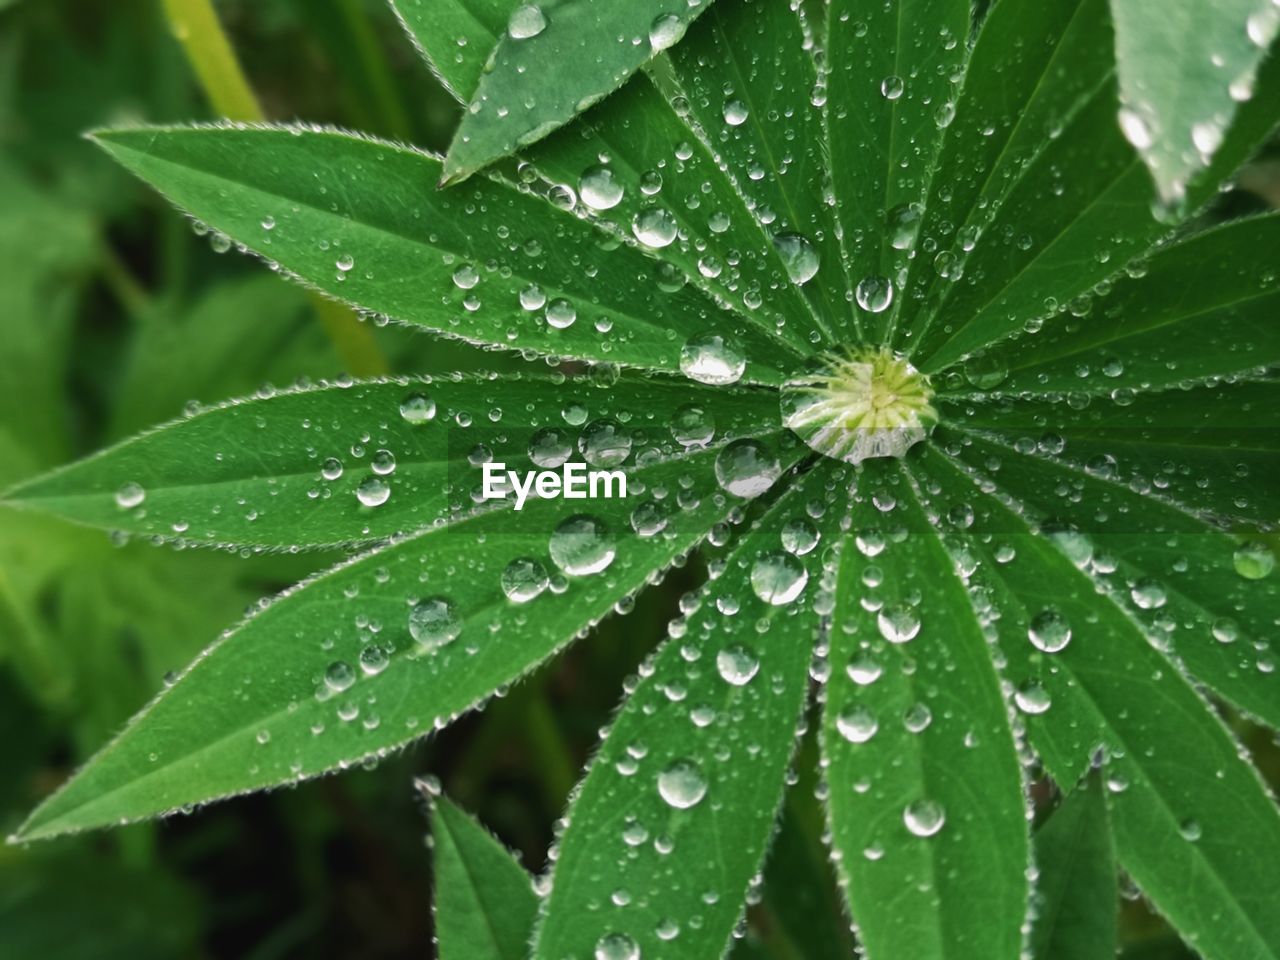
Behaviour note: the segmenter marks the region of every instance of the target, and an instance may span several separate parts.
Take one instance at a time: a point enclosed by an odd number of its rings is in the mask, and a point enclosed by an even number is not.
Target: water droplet
[[[687,28],[687,23],[675,14],[665,13],[655,18],[650,27],[649,34],[650,44],[654,52],[665,51],[680,41],[683,37]]]
[[[746,368],[746,358],[736,343],[732,340],[715,333],[704,333],[692,337],[682,348],[680,358],[680,369],[689,378],[708,385],[728,385],[740,380]]]
[[[917,702],[908,707],[903,716],[903,722],[906,729],[910,732],[916,734],[923,732],[932,723],[932,713],[926,704]]]
[[[383,449],[379,449],[374,454],[370,462],[371,468],[375,474],[382,476],[388,475],[394,472],[396,467],[396,458],[389,450]]]
[[[1276,566],[1276,557],[1269,545],[1262,541],[1249,541],[1239,546],[1233,553],[1233,566],[1238,575],[1249,580],[1260,580],[1270,575]]]
[[[573,443],[570,433],[557,427],[545,427],[532,435],[528,449],[528,455],[532,463],[544,469],[554,469],[568,461],[573,452]]]
[[[452,602],[444,597],[436,596],[419,601],[411,609],[408,620],[410,634],[424,652],[434,651],[450,643],[459,636],[463,628],[463,622],[458,616]]]
[[[883,96],[887,99],[891,101],[899,99],[905,91],[905,82],[900,76],[892,75],[885,78],[881,83],[880,89]]]
[[[373,676],[382,672],[390,664],[390,651],[385,647],[379,644],[372,644],[365,647],[361,652],[359,658],[360,669],[367,676]]]
[[[579,193],[582,200],[591,209],[599,211],[611,209],[620,203],[624,195],[624,188],[608,165],[596,165],[584,172],[579,182]]]
[[[375,474],[364,479],[356,489],[356,496],[360,503],[367,507],[376,507],[385,503],[391,495],[391,488],[388,482]]]
[[[976,355],[966,360],[963,365],[964,376],[969,383],[978,390],[989,390],[1003,382],[1009,375],[1008,367],[1002,355],[994,353]]]
[[[559,569],[571,575],[584,576],[598,573],[608,568],[616,556],[616,541],[602,521],[587,515],[575,515],[561,522],[550,537],[549,550],[552,560]]]
[[[357,676],[355,669],[348,663],[344,661],[335,661],[326,668],[324,679],[325,686],[333,693],[339,693],[348,689],[355,683]]]
[[[800,561],[790,554],[780,551],[762,554],[754,563],[750,576],[752,589],[759,598],[772,605],[783,605],[794,601],[802,592],[807,584],[808,572]]]
[[[652,207],[639,212],[634,217],[632,223],[633,234],[640,243],[652,249],[659,249],[667,247],[677,238],[677,224],[673,215],[662,207]]]
[[[1044,713],[1051,707],[1051,698],[1049,693],[1040,683],[1033,681],[1025,681],[1015,690],[1014,697],[1015,703],[1022,712],[1031,715],[1039,715]]]
[[[475,287],[480,281],[480,275],[473,264],[463,264],[456,268],[452,276],[452,279],[456,287],[462,290],[469,290]]]
[[[703,799],[707,791],[707,784],[700,768],[693,760],[682,759],[674,762],[665,768],[658,776],[657,784],[659,793],[663,800],[673,808],[682,809],[693,807]]]
[[[131,509],[142,504],[146,497],[146,492],[142,486],[135,482],[129,482],[120,487],[115,494],[115,502],[120,509]]]
[[[641,949],[634,939],[624,934],[618,933],[608,933],[597,942],[594,952],[594,960],[641,960]]]
[[[820,267],[820,257],[817,249],[807,237],[797,233],[781,233],[773,237],[773,243],[781,258],[788,275],[792,282],[798,285],[804,285],[816,276]]]
[[[709,410],[697,404],[686,404],[675,411],[670,427],[673,438],[684,446],[698,446],[708,444],[715,436],[715,419]]]
[[[919,204],[900,204],[890,211],[887,218],[890,242],[893,247],[898,250],[908,250],[913,247],[922,217],[922,212]]]
[[[863,686],[873,683],[882,675],[883,669],[871,656],[868,651],[860,651],[852,656],[846,667],[846,674],[857,684]]]
[[[748,118],[749,114],[748,107],[737,99],[726,102],[723,109],[723,116],[726,123],[730,126],[739,126],[745,122]]]
[[[764,443],[753,439],[741,439],[732,442],[722,449],[716,458],[714,469],[717,480],[722,488],[733,495],[749,499],[757,497],[768,491],[781,475],[781,467],[777,458]]]
[[[320,472],[323,479],[327,481],[334,481],[338,479],[343,475],[344,469],[343,464],[336,458],[330,457],[323,461],[321,465]]]
[[[1201,837],[1203,832],[1200,823],[1194,819],[1187,819],[1182,821],[1179,827],[1179,831],[1182,837],[1189,842],[1197,842]]]
[[[605,468],[617,466],[624,462],[630,454],[633,443],[631,433],[614,420],[607,418],[601,418],[593,421],[584,428],[578,442],[578,448],[586,462],[594,466]]]
[[[527,603],[541,594],[549,584],[549,577],[545,566],[534,558],[517,558],[506,566],[501,576],[501,586],[507,598],[516,603]]]
[[[1121,129],[1125,137],[1133,147],[1141,151],[1149,150],[1154,142],[1154,138],[1150,128],[1144,118],[1132,109],[1122,108],[1117,115]]]
[[[877,615],[877,623],[880,633],[887,641],[898,644],[908,642],[918,635],[921,628],[921,622],[915,607],[905,603],[895,603],[882,608]]]
[[[1135,605],[1144,610],[1157,609],[1164,606],[1167,600],[1167,592],[1160,582],[1152,578],[1143,578],[1136,582],[1130,590],[1130,596]]]
[[[858,744],[864,743],[870,740],[878,730],[878,722],[872,712],[866,706],[855,704],[850,704],[843,709],[837,717],[836,722],[837,729],[841,736],[848,742]]]
[[[812,523],[802,518],[797,518],[787,522],[783,527],[781,534],[782,545],[787,552],[800,556],[804,556],[813,550],[819,541],[819,533]]]
[[[1057,653],[1064,649],[1070,641],[1072,636],[1071,627],[1065,616],[1055,609],[1047,608],[1035,616],[1031,621],[1028,628],[1028,636],[1031,643],[1039,650],[1046,653]]]
[[[400,404],[399,411],[403,420],[411,424],[421,424],[431,421],[436,416],[436,404],[432,399],[421,393],[412,393],[404,398]]]
[[[338,271],[343,274],[350,272],[354,267],[354,258],[349,254],[344,254],[335,261],[335,266]]]
[[[921,799],[908,804],[903,810],[903,821],[908,830],[915,836],[923,838],[932,837],[940,831],[945,823],[945,809],[939,804],[929,799]]]
[[[733,686],[744,686],[757,674],[760,665],[758,656],[750,648],[740,644],[734,644],[718,652],[716,659],[717,670],[722,679]]]
[[[547,23],[544,13],[539,6],[531,4],[518,6],[511,14],[508,23],[508,32],[512,39],[519,40],[531,38],[540,34],[545,30]]]
[[[859,307],[868,312],[878,314],[887,309],[892,303],[894,292],[892,281],[882,276],[870,276],[863,279],[856,288],[856,299]]]
[[[573,325],[577,318],[577,311],[568,300],[563,298],[556,298],[546,306],[545,315],[548,326],[557,329],[565,329]]]

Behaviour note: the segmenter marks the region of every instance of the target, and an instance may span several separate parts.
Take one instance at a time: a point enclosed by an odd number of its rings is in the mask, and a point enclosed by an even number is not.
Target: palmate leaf
[[[1110,0],[1116,31],[1116,57],[1123,112],[1120,119],[1127,137],[1141,154],[1166,203],[1181,202],[1192,176],[1213,158],[1239,101],[1250,99],[1254,95],[1256,70],[1280,27],[1280,12],[1272,0],[1217,0],[1211,5],[1189,0],[1175,0],[1162,4],[1158,15],[1142,0]]]
[[[481,825],[445,797],[437,797],[432,806],[432,833],[434,860],[436,938],[440,960],[524,960],[539,905],[531,879],[511,853]]]
[[[500,35],[445,159],[444,180],[453,183],[545,136],[618,87],[648,60],[677,42],[693,20],[710,7],[713,0],[630,0],[626,3],[598,3],[593,0],[558,0],[546,3],[523,3],[513,8],[505,31]]]
[[[807,690],[812,635],[817,627],[824,570],[843,510],[843,469],[826,460],[793,483],[752,521],[691,613],[680,621],[614,722],[569,811],[570,828],[561,843],[533,955],[538,960],[587,955],[627,957],[657,955],[672,949],[687,957],[723,956],[752,876],[757,874],[772,827]],[[804,527],[807,548],[801,556],[783,552],[778,530],[787,523]]]
[[[1035,854],[1039,878],[1030,953],[1037,960],[1107,960],[1115,955],[1117,916],[1117,880],[1114,854],[1101,781],[1095,777],[1074,788],[1035,835]]]
[[[25,836],[53,835],[308,776],[390,750],[502,689],[706,538],[718,545],[742,511],[713,468],[732,436],[765,436],[780,454],[781,482],[753,507],[728,556],[711,550],[712,584],[643,672],[572,803],[536,935],[536,956],[715,956],[724,952],[768,840],[809,679],[824,683],[821,728],[831,851],[868,957],[1016,958],[1033,891],[1020,748],[1064,788],[1102,764],[1117,858],[1164,915],[1209,960],[1280,958],[1280,930],[1268,909],[1280,848],[1276,808],[1200,689],[1271,725],[1280,719],[1269,640],[1279,613],[1264,540],[1277,521],[1273,337],[1264,322],[1276,282],[1265,261],[1275,222],[1264,217],[1194,235],[1152,215],[1152,184],[1116,122],[1115,38],[1105,0],[996,0],[979,20],[964,0],[812,5],[719,0],[676,47],[627,79],[615,95],[522,152],[502,173],[436,192],[440,161],[409,149],[325,131],[236,127],[106,133],[107,149],[194,214],[304,280],[372,311],[486,344],[601,364],[677,373],[692,338],[720,337],[719,368],[745,366],[740,387],[624,377],[588,404],[661,439],[632,475],[675,505],[659,538],[620,538],[612,566],[513,607],[499,583],[513,557],[546,559],[551,530],[571,511],[549,501],[432,524],[471,498],[407,433],[403,480],[445,477],[452,492],[389,500],[377,521],[344,502],[314,504],[315,530],[342,543],[397,538],[290,593],[231,633],[31,820]],[[829,352],[885,343],[931,374],[940,428],[901,462],[847,466],[812,455],[781,425],[777,386]],[[475,98],[491,46],[511,48],[505,0],[399,4],[404,21],[460,100]],[[121,521],[104,474],[209,417],[255,438],[264,429],[230,407],[189,420],[27,488],[34,504],[112,527]],[[291,412],[287,445],[248,441],[254,455],[316,469],[299,433],[301,396],[336,397],[329,418],[398,438],[402,383],[290,394],[244,406]],[[1186,209],[1201,208],[1280,119],[1280,68],[1270,60],[1208,167],[1189,182]],[[429,387],[476,391],[474,421],[502,406],[500,452],[517,461],[530,440],[512,406],[550,424],[577,382],[526,395],[527,381],[436,383]],[[447,597],[462,633],[430,655],[409,641],[412,604]],[[713,413],[720,428],[710,449],[669,447],[661,427],[685,401]],[[328,687],[372,644],[374,670],[330,697]],[[264,521],[284,547],[310,529],[298,513]],[[764,608],[756,588],[775,595],[797,568],[809,574],[797,598]],[[614,531],[626,530],[633,503],[591,505]],[[724,678],[749,662],[737,644],[752,646],[757,673],[740,686]],[[127,517],[155,536],[176,518]],[[548,323],[548,305],[569,304],[574,324]],[[246,453],[237,483],[265,483]],[[1038,935],[1058,943],[1050,913]]]

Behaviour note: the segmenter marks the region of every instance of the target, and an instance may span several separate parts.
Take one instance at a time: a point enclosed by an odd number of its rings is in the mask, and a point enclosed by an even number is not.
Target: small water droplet
[[[1028,628],[1028,637],[1033,646],[1044,653],[1056,653],[1066,648],[1072,637],[1071,627],[1065,616],[1055,609],[1047,608],[1035,616],[1031,621]]]
[[[541,594],[549,584],[549,577],[545,566],[534,558],[518,558],[508,563],[501,576],[501,586],[507,598],[516,603],[527,603]]]
[[[451,600],[438,596],[421,600],[412,607],[408,619],[409,632],[423,652],[431,652],[447,645],[459,636],[463,628],[463,622],[457,613]]]
[[[141,505],[146,497],[146,491],[141,485],[135,482],[129,482],[120,487],[115,493],[115,502],[120,509],[131,509]]]
[[[603,521],[587,515],[575,515],[561,522],[550,536],[549,549],[551,558],[557,567],[569,575],[584,576],[598,573],[608,568],[616,556],[616,541]]]
[[[1276,557],[1269,545],[1262,541],[1249,541],[1239,546],[1233,553],[1233,565],[1237,575],[1249,580],[1260,580],[1270,575],[1276,566]]]
[[[903,821],[908,830],[915,836],[925,838],[934,836],[941,830],[945,823],[945,810],[941,805],[934,801],[926,799],[921,799],[908,804],[903,810]]]

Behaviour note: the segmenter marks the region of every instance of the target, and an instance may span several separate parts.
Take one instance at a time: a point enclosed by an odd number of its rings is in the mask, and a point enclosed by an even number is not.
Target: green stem
[[[133,274],[109,243],[103,242],[100,247],[99,256],[99,274],[103,282],[127,313],[135,320],[148,316],[151,303],[150,295]]]
[[[398,93],[394,79],[379,48],[377,38],[370,25],[360,0],[338,0],[338,6],[353,46],[386,129],[391,135],[403,141],[412,139],[412,123]]]
[[[215,111],[228,119],[246,122],[262,122],[266,117],[244,73],[210,0],[162,0],[171,30],[181,45],[202,88]],[[353,375],[372,376],[385,374],[389,367],[369,328],[358,320],[350,310],[317,294],[311,294],[312,304],[344,364]]]

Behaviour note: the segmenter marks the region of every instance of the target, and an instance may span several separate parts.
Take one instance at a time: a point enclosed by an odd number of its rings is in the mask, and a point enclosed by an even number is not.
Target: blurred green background
[[[185,406],[340,373],[354,365],[336,349],[308,296],[207,235],[117,168],[80,134],[99,125],[215,118],[159,0],[0,0],[0,488],[179,415]],[[32,847],[0,847],[0,960],[82,958],[391,958],[431,956],[430,862],[416,777],[432,775],[522,854],[526,867],[540,869],[569,789],[620,695],[623,680],[656,641],[696,571],[677,571],[629,615],[604,624],[599,641],[578,646],[509,696],[379,766],[145,825]],[[0,515],[0,828],[7,832],[181,668],[257,600],[334,561],[332,554],[245,556],[124,542],[30,514]],[[268,118],[332,123],[443,150],[459,111],[419,59],[382,0],[226,0],[218,10]],[[787,928],[824,918],[834,956],[850,956],[820,840],[821,817],[809,782],[793,793],[743,954],[808,959],[788,941]],[[412,372],[510,365],[515,360],[339,316],[358,340],[371,335],[390,370]],[[1131,893],[1125,909],[1132,957],[1169,958],[1185,955]],[[1265,158],[1242,175],[1248,191],[1223,202],[1239,209],[1280,202],[1275,162]],[[1280,768],[1275,745],[1250,735],[1271,778]]]

